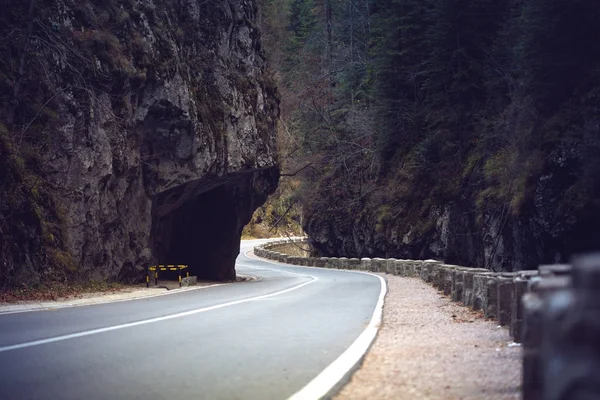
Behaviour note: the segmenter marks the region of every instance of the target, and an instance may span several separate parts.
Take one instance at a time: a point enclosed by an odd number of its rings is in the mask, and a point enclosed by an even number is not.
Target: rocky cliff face
[[[433,204],[421,193],[415,191],[406,197],[396,197],[391,183],[383,181],[361,204],[352,208],[342,203],[330,206],[327,212],[320,212],[324,205],[306,209],[305,228],[311,245],[320,255],[354,257],[390,257],[402,259],[435,259],[458,265],[487,268],[497,271],[508,271],[537,268],[539,264],[566,263],[575,255],[600,249],[600,145],[597,124],[589,124],[582,135],[585,139],[566,146],[557,146],[545,156],[544,167],[539,177],[531,183],[531,194],[517,214],[510,208],[510,204],[478,203],[476,194],[481,190],[481,182],[463,181],[462,192],[453,199],[445,199],[438,204]],[[317,187],[315,198],[322,197],[321,202],[332,202],[330,187]]]
[[[402,163],[395,164],[390,173],[381,175],[367,194],[360,198],[348,196],[345,188],[331,180],[318,183],[310,194],[304,222],[312,247],[325,256],[366,257],[390,257],[404,259],[438,259],[447,263],[505,271],[535,268],[541,264],[570,262],[571,256],[600,249],[600,142],[599,127],[593,111],[574,107],[577,118],[571,117],[568,133],[562,125],[543,126],[540,130],[559,131],[563,140],[544,145],[545,154],[532,151],[523,158],[540,166],[536,174],[525,178],[526,172],[505,162],[498,164],[515,175],[510,184],[501,185],[484,177],[490,163],[484,159],[466,172],[457,160],[458,170],[446,167],[439,178],[397,173],[403,167]],[[449,182],[459,182],[452,191],[442,192]],[[487,195],[493,192],[503,193],[499,200]],[[567,133],[573,137],[566,141]]]
[[[142,268],[153,262],[190,264],[192,273],[206,278],[231,279],[235,277],[233,261],[238,252],[241,230],[254,211],[276,187],[279,175],[276,158],[275,127],[279,110],[276,89],[268,75],[256,25],[257,7],[254,1],[148,0],[111,1],[89,0],[12,1],[0,18],[0,126],[0,285],[39,281],[45,277],[136,280],[142,276]]]

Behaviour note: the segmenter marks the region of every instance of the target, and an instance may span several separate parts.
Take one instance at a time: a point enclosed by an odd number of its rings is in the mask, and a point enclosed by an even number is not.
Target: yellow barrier
[[[150,275],[150,271],[154,271],[154,275],[155,285],[158,285],[158,271],[179,271],[178,278],[180,287],[182,284],[182,278],[181,274],[182,270],[188,268],[188,265],[175,265],[163,264],[161,265],[149,266],[147,269],[147,274],[146,279],[147,287],[149,287]],[[186,275],[189,277],[189,270]]]
[[[148,267],[148,270],[152,271],[161,270],[167,270],[167,269],[171,270],[184,269],[189,267],[186,265],[158,265],[156,266],[152,266]]]

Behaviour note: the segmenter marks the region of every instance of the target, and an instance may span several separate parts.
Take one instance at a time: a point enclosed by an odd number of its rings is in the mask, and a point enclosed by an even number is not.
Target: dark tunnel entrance
[[[157,263],[185,264],[189,265],[190,274],[195,275],[200,279],[223,280],[230,280],[235,279],[235,270],[231,267],[239,250],[239,237],[236,233],[237,229],[236,218],[231,200],[227,195],[225,185],[193,197],[178,208],[161,219],[159,240],[156,247]]]
[[[153,201],[153,214],[152,241],[154,261],[158,264],[185,264],[189,266],[189,272],[200,279],[221,281],[236,280],[235,261],[239,252],[242,229],[249,221],[255,209],[264,203],[268,194],[274,190],[270,186],[276,187],[277,178],[265,180],[262,173],[244,175],[217,185],[201,184],[195,181],[156,195]]]

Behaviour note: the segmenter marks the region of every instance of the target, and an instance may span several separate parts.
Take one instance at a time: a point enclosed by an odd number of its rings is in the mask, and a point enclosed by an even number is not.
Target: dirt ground
[[[484,400],[503,399],[520,399],[521,375],[521,348],[512,344],[507,329],[498,327],[494,322],[484,320],[481,315],[451,301],[432,287],[417,278],[408,278],[386,275],[389,290],[384,307],[383,324],[376,340],[362,366],[337,396],[336,400],[383,399],[397,400],[408,399],[480,399]]]

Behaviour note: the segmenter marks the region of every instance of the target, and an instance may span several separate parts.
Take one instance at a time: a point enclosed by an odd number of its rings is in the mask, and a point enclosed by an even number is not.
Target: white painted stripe
[[[213,284],[206,286],[198,286],[166,290],[160,293],[145,295],[145,294],[135,297],[120,299],[103,299],[102,297],[94,298],[89,298],[92,300],[99,300],[94,303],[78,303],[80,304],[66,303],[59,301],[54,304],[49,304],[45,305],[42,303],[36,308],[25,309],[5,311],[0,310],[0,317],[4,315],[13,314],[32,312],[49,311],[68,308],[83,307],[88,307],[107,304],[114,303],[138,300],[143,300],[156,297],[184,293],[189,291],[205,289],[232,284],[230,283],[221,283],[217,284]]]
[[[385,281],[381,276],[357,271],[352,272],[361,273],[378,277],[381,283],[381,291],[373,315],[369,324],[359,337],[354,341],[350,347],[316,377],[303,388],[287,400],[312,400],[321,399],[334,395],[333,389],[341,389],[336,386],[344,384],[343,380],[349,378],[350,375],[363,359],[375,339],[381,324],[384,301],[385,296],[387,292],[387,286]]]
[[[381,291],[371,319],[367,327],[345,352],[343,353],[316,377],[299,391],[292,395],[288,400],[314,400],[332,397],[335,393],[334,389],[340,389],[340,387],[353,371],[361,362],[373,343],[375,339],[381,324],[385,297],[387,290],[387,286],[385,281],[381,276],[363,271],[330,269],[314,267],[290,265],[291,267],[300,269],[305,268],[363,274],[377,277],[380,281],[381,285]],[[279,265],[289,265],[289,264],[274,262],[267,260],[255,256],[258,260],[269,263]],[[243,253],[247,258],[254,259],[248,255],[249,251]]]
[[[155,318],[107,327],[44,339],[8,346],[0,347],[0,352],[4,352],[14,350],[63,341],[112,331],[139,326],[189,316],[218,309],[249,302],[259,300],[270,298],[296,290],[315,282],[319,279],[313,276],[311,280],[284,290],[269,294],[207,307]]]
[[[104,304],[146,299],[160,296],[171,295],[188,291],[210,288],[225,285],[230,283],[222,283],[220,284],[215,284],[207,286],[192,287],[180,289],[171,290],[161,293],[129,298],[112,300],[108,299],[105,301],[99,301],[96,303],[91,303],[71,304],[58,301],[57,304],[33,306],[33,308],[27,308],[12,310],[10,306],[6,311],[0,305],[0,316],[4,315],[31,312],[50,311],[58,309],[78,307],[84,307]],[[267,242],[286,238],[282,237],[280,238],[245,240],[241,241],[242,243],[247,242],[256,243],[256,245],[262,244]],[[22,307],[28,307],[26,305]]]

